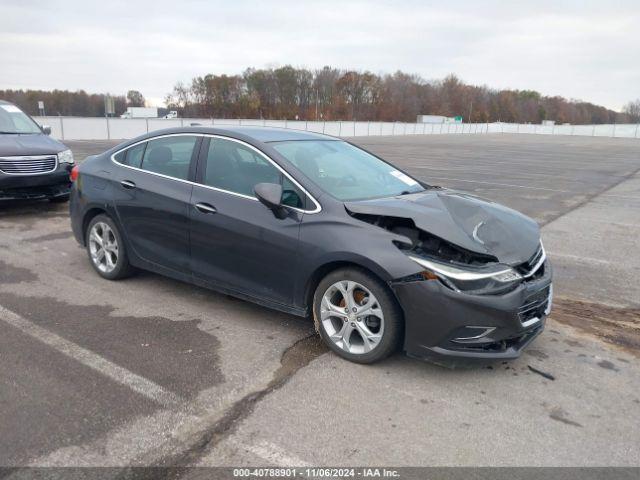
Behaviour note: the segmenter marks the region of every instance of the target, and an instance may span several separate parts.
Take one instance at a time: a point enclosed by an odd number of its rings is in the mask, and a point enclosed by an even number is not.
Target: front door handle
[[[206,203],[197,203],[196,205],[195,203],[195,208],[202,213],[207,214],[213,214],[217,213],[217,212],[216,208]]]
[[[132,189],[136,188],[136,184],[133,182],[128,180],[124,180],[120,182],[123,187],[127,189]]]

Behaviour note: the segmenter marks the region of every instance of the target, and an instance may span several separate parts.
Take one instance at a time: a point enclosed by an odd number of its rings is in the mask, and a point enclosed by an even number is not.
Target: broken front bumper
[[[403,309],[405,317],[405,334],[404,349],[408,355],[425,359],[449,366],[455,366],[473,363],[492,362],[517,358],[525,347],[542,332],[552,302],[552,273],[548,260],[544,267],[544,275],[534,280],[523,282],[514,290],[502,295],[471,295],[449,289],[436,280],[392,283],[392,287]]]
[[[61,164],[53,172],[34,175],[8,175],[0,172],[0,201],[7,200],[40,199],[61,197],[69,195],[70,191],[71,183],[69,176],[73,165],[67,164]]]

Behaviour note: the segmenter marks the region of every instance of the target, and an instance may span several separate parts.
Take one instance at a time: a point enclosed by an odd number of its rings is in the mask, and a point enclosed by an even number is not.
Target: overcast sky
[[[209,73],[241,73],[245,68],[290,65],[317,69],[325,65],[384,73],[400,70],[434,80],[453,72],[470,84],[485,84],[494,88],[534,89],[546,94],[586,100],[618,110],[628,101],[640,97],[640,0],[576,2],[462,0],[418,1],[266,1],[104,0],[35,1],[0,0],[0,88],[65,89],[122,94],[131,89],[140,90],[147,98],[159,104],[177,81],[189,82],[192,77]]]

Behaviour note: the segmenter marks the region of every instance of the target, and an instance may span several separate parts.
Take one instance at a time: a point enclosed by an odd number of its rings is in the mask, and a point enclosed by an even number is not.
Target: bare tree
[[[634,123],[640,122],[640,99],[636,99],[635,101],[631,101],[623,107],[623,112],[629,116],[629,120]]]
[[[165,102],[168,108],[178,110],[182,116],[193,116],[194,112],[192,106],[192,100],[194,95],[193,90],[193,85],[191,88],[186,86],[181,82],[178,82],[174,87],[172,92],[165,97]]]

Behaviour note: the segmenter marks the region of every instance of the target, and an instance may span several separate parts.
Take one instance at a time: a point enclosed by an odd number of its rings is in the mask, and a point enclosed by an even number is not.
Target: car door
[[[193,275],[197,281],[242,294],[283,305],[292,305],[296,266],[298,261],[299,228],[303,213],[303,195],[276,166],[254,147],[236,140],[219,137],[207,137],[203,141],[198,169],[198,185],[194,186],[192,198],[191,223],[191,260]],[[255,198],[253,187],[259,183],[278,183],[285,182],[286,202],[293,207],[286,218],[279,219]]]
[[[189,224],[190,202],[193,186],[189,180],[193,178],[198,150],[202,139],[200,136],[180,134],[157,137],[133,146],[126,150],[115,155],[114,160],[122,166],[116,171],[114,190],[114,201],[119,220],[123,226],[126,237],[135,255],[153,267],[170,270],[166,273],[180,273],[190,277],[189,262]]]

